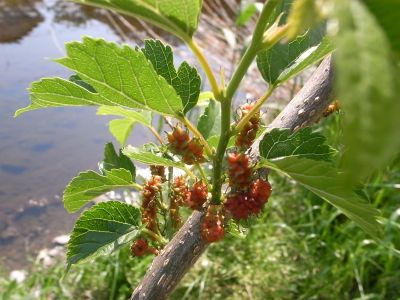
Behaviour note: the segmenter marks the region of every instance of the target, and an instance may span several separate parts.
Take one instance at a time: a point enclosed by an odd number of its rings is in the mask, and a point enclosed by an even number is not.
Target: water
[[[114,26],[110,25],[107,16],[92,8],[82,8],[75,4],[58,1],[0,0],[0,236],[0,256],[7,267],[17,268],[26,265],[26,255],[34,255],[35,251],[46,246],[53,237],[71,230],[73,222],[77,215],[68,215],[62,207],[60,196],[66,184],[81,171],[88,169],[97,169],[97,164],[102,158],[103,145],[110,140],[117,144],[108,130],[106,117],[96,116],[96,108],[79,108],[49,109],[27,113],[17,118],[12,118],[16,109],[26,106],[29,102],[27,88],[31,82],[45,76],[69,77],[70,72],[45,58],[57,58],[63,56],[63,45],[65,41],[78,40],[84,35],[104,38],[108,40],[120,42],[124,34],[117,34]],[[134,130],[134,144],[141,144],[149,138],[147,133],[141,128]]]

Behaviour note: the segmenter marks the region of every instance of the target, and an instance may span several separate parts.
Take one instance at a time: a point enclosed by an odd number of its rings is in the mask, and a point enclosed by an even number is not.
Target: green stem
[[[118,251],[117,257],[115,261],[114,268],[112,285],[110,294],[109,299],[111,300],[115,299],[116,294],[116,290],[118,278],[119,271],[120,265],[119,261],[120,257],[120,251]]]
[[[221,132],[216,154],[213,163],[213,186],[211,202],[213,204],[220,204],[221,200],[221,189],[223,181],[222,180],[222,166],[225,152],[230,136],[230,126],[231,108],[230,101],[222,101],[221,104]]]
[[[139,191],[143,190],[143,186],[139,184],[131,182],[133,183],[129,184],[135,189]]]
[[[141,233],[149,236],[153,239],[155,240],[162,245],[166,245],[168,242],[168,240],[167,240],[163,237],[146,228],[145,228],[141,230]]]
[[[151,126],[147,128],[151,129],[150,130],[154,135],[162,146],[164,143],[161,137],[157,131],[154,127]]]
[[[184,168],[184,170],[187,174],[189,176],[193,179],[196,179],[196,177],[194,173],[185,165],[183,168]]]
[[[251,42],[245,53],[241,59],[238,66],[231,79],[226,90],[225,98],[229,101],[231,101],[234,94],[237,90],[241,81],[246,73],[250,65],[259,51],[262,49],[262,43],[265,30],[268,24],[270,17],[274,11],[275,7],[283,0],[270,0],[265,4],[257,22]]]
[[[204,183],[208,185],[207,175],[205,174],[204,170],[200,164],[197,164],[195,165],[199,172],[203,181],[204,181]]]
[[[241,59],[238,66],[233,75],[229,83],[225,92],[221,96],[221,132],[216,154],[213,161],[213,186],[211,202],[213,204],[221,204],[221,188],[223,183],[222,176],[222,167],[224,156],[231,134],[230,124],[231,118],[231,109],[232,99],[239,86],[249,67],[257,54],[262,48],[263,35],[268,24],[268,21],[278,3],[283,0],[269,0],[264,6],[262,11],[258,19],[251,42],[245,53]]]
[[[242,129],[249,121],[253,116],[255,114],[260,111],[261,106],[266,102],[271,95],[275,88],[275,86],[274,85],[270,85],[270,86],[265,94],[258,99],[255,103],[253,107],[239,122],[236,126],[234,130],[234,132],[240,132]]]
[[[189,40],[185,40],[185,41],[196,57],[200,63],[208,79],[213,93],[216,100],[217,98],[217,101],[220,97],[221,92],[218,86],[218,84],[214,74],[210,65],[208,61],[205,57],[199,46],[197,44],[193,39],[187,39]]]
[[[213,152],[208,143],[203,136],[193,124],[185,117],[184,116],[181,120],[186,126],[193,134],[195,136],[199,139],[200,143],[202,144],[207,155],[207,156],[211,157],[213,154]]]

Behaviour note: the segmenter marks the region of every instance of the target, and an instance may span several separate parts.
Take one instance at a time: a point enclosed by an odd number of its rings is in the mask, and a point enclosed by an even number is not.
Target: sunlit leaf
[[[216,121],[219,110],[215,101],[211,100],[210,99],[208,106],[205,108],[204,113],[200,116],[197,127],[199,131],[204,137],[206,140],[210,135],[212,131]]]
[[[121,146],[125,146],[126,142],[134,127],[137,122],[147,127],[151,127],[153,125],[151,123],[152,119],[151,112],[147,111],[136,111],[125,109],[121,107],[113,106],[100,106],[96,113],[99,115],[114,115],[124,117],[123,119],[117,119],[109,121],[109,130],[120,144]]]
[[[142,50],[145,55],[152,64],[157,73],[166,79],[169,84],[174,87],[177,93],[181,98],[185,113],[195,106],[199,98],[201,82],[201,78],[196,69],[196,68],[190,66],[187,62],[183,62],[177,70],[175,68],[173,58],[173,53],[171,47],[164,45],[161,41],[155,40],[145,40],[145,46]]]
[[[104,152],[104,158],[100,165],[100,169],[103,173],[103,175],[107,173],[104,171],[109,171],[113,169],[118,169],[122,168],[130,171],[130,172],[132,176],[133,180],[135,180],[136,174],[136,169],[131,160],[120,151],[119,156],[117,153],[112,143],[108,143],[105,145]]]
[[[132,187],[133,179],[131,172],[125,169],[112,169],[109,171],[105,170],[103,176],[93,171],[80,172],[77,177],[73,178],[64,190],[63,197],[64,206],[68,212],[76,212],[86,204],[101,195],[113,190],[126,187]]]
[[[312,30],[303,36],[296,39],[291,42],[281,42],[269,49],[261,51],[257,56],[257,65],[264,79],[271,84],[276,84],[280,76],[286,69],[290,68],[301,55],[303,53],[309,49],[318,45],[321,41],[324,34],[324,27],[322,26]],[[308,63],[311,65],[315,63],[319,60],[312,60]],[[301,71],[310,65],[302,65],[304,66],[298,71]],[[296,75],[294,74],[289,77]]]
[[[124,154],[133,160],[140,162],[147,165],[159,165],[169,167],[174,167],[182,169],[184,169],[185,165],[183,163],[179,162],[173,160],[168,158],[162,157],[152,152],[148,151],[145,149],[138,148],[131,146],[126,146],[122,151]]]
[[[316,64],[333,51],[335,48],[330,38],[324,37],[318,45],[311,47],[305,51],[298,57],[284,70],[280,74],[276,81],[277,84],[288,81],[288,80],[297,75],[309,67]]]
[[[98,116],[99,115],[111,115],[123,117],[139,123],[147,127],[150,127],[152,119],[151,112],[145,111],[136,111],[125,109],[121,107],[115,106],[100,106],[97,111]]]
[[[166,115],[177,116],[182,114],[183,108],[181,100],[174,89],[165,80],[157,74],[152,65],[140,50],[135,50],[126,45],[120,47],[114,43],[107,42],[102,39],[96,39],[85,37],[82,42],[72,42],[67,44],[67,56],[56,61],[72,70],[86,83],[93,87],[97,93],[91,92],[77,83],[59,78],[49,78],[33,83],[30,89],[32,105],[17,111],[16,115],[26,111],[40,108],[62,106],[103,105],[118,106],[151,110]]]
[[[92,207],[83,213],[76,222],[67,246],[67,261],[69,265],[74,264],[86,258],[101,255],[108,255],[120,247],[136,238],[139,233],[141,222],[141,214],[139,209],[130,205],[116,201],[102,202]]]
[[[262,10],[262,4],[260,3],[250,3],[244,7],[240,12],[235,21],[237,26],[243,26],[247,24],[250,20],[257,12]]]
[[[141,18],[161,28],[177,35],[182,38],[191,37],[197,28],[202,5],[202,0],[164,0],[160,1],[156,0],[74,0],[75,2],[90,5],[107,8],[125,14]]]

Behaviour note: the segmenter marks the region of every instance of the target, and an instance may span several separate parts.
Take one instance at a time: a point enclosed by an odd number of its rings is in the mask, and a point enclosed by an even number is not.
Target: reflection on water
[[[78,5],[65,1],[0,0],[0,195],[0,256],[5,257],[5,265],[15,267],[24,266],[26,254],[45,246],[56,235],[70,231],[75,215],[67,215],[62,207],[60,194],[68,181],[80,171],[87,169],[97,169],[97,162],[101,159],[103,145],[108,141],[114,140],[107,130],[107,118],[96,116],[94,108],[51,109],[29,113],[14,119],[13,114],[15,110],[28,104],[28,94],[26,89],[31,82],[45,76],[57,76],[66,77],[70,75],[67,71],[45,58],[55,58],[63,55],[63,43],[70,40],[79,40],[84,34],[121,42],[121,35],[117,34],[122,27],[111,26],[107,14],[97,9],[87,7],[83,9]],[[134,132],[132,144],[140,144],[149,138],[146,133],[138,127]]]
[[[6,43],[17,42],[19,39],[28,34],[40,23],[44,20],[43,16],[36,8],[37,0],[25,1],[27,0],[4,0],[0,2],[0,28],[4,29],[0,31],[0,43]]]

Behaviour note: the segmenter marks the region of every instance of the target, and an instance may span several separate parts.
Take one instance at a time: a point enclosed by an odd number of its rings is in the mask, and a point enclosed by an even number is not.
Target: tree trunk
[[[161,300],[166,299],[179,283],[182,278],[186,273],[194,264],[207,247],[209,245],[202,240],[200,232],[201,222],[203,216],[203,212],[194,212],[169,243],[165,247],[160,254],[154,260],[141,282],[132,294],[131,299],[148,299]],[[290,128],[294,130],[313,123],[319,118],[331,101],[331,97],[333,77],[330,57],[327,57],[320,65],[304,86],[273,122],[268,126],[271,128]],[[262,135],[254,144],[250,153],[255,157],[259,156],[258,146],[263,137]]]

